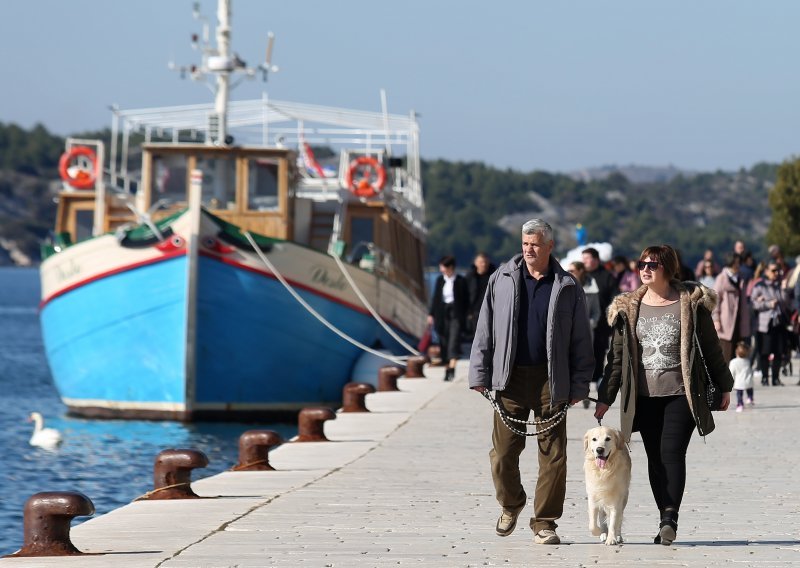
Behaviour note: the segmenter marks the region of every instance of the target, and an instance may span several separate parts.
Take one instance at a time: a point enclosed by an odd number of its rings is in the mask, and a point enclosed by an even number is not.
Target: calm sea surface
[[[93,501],[98,515],[128,503],[152,488],[153,464],[155,456],[165,448],[190,448],[203,451],[209,457],[210,467],[194,471],[195,479],[219,473],[235,465],[238,455],[238,437],[245,430],[256,427],[276,430],[286,438],[296,435],[295,424],[265,424],[211,423],[185,424],[161,422],[104,420],[92,421],[67,416],[53,384],[45,356],[38,318],[39,282],[37,269],[0,268],[0,433],[0,555],[16,551],[23,543],[22,516],[24,503],[32,494],[43,491],[81,491]],[[53,452],[31,447],[28,443],[33,425],[25,420],[31,411],[39,411],[45,418],[45,425],[60,430],[64,438],[62,446]],[[73,524],[88,519],[79,517]]]

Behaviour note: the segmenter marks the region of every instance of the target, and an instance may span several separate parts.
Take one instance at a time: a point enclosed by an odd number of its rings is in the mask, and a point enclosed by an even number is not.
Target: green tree
[[[776,182],[769,194],[769,204],[772,210],[772,217],[767,232],[767,239],[769,243],[779,245],[786,257],[792,257],[800,253],[800,159],[784,162],[778,169]]]

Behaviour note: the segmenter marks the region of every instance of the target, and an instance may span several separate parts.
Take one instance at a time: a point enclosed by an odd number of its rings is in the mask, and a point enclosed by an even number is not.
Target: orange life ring
[[[347,186],[352,193],[358,197],[369,198],[376,196],[384,187],[386,180],[386,171],[382,164],[375,158],[367,156],[361,156],[351,161],[346,176],[346,182]],[[356,173],[360,173],[360,177],[356,179]],[[374,174],[375,180],[370,181]]]
[[[97,167],[96,154],[91,148],[84,146],[75,146],[61,156],[59,163],[59,173],[62,179],[70,186],[77,189],[93,189],[97,175]],[[79,169],[75,175],[71,175],[68,171],[73,160],[79,157],[83,157],[89,162],[90,166],[89,170],[83,169]]]

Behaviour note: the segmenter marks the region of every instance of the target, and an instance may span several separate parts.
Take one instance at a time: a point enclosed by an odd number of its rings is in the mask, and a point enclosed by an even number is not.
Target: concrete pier
[[[287,443],[270,452],[270,463],[277,471],[229,472],[191,483],[201,500],[136,502],[73,527],[70,538],[78,549],[91,555],[53,558],[11,558],[0,560],[0,566],[125,567],[332,567],[413,565],[446,566],[747,566],[772,567],[800,565],[800,452],[797,441],[800,428],[800,391],[796,377],[785,378],[786,387],[756,387],[756,405],[741,412],[716,413],[717,430],[704,440],[696,434],[690,446],[687,487],[676,541],[670,547],[651,543],[659,522],[648,484],[645,452],[637,433],[632,444],[633,482],[623,528],[625,544],[617,547],[603,546],[589,534],[583,473],[582,434],[596,424],[591,411],[577,405],[568,412],[569,454],[567,500],[558,531],[563,543],[558,546],[535,545],[528,524],[532,503],[524,510],[514,534],[502,539],[493,532],[498,513],[488,466],[492,408],[481,396],[466,389],[466,362],[460,363],[454,383],[443,383],[443,368],[425,368],[426,379],[399,379],[400,392],[378,392],[365,396],[369,413],[342,413],[324,425],[329,442]],[[536,475],[535,448],[531,445],[523,454],[523,481],[532,496]],[[604,424],[618,425],[616,404]]]

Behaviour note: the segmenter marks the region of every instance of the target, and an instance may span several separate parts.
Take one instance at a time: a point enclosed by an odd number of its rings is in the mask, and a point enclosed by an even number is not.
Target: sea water
[[[58,398],[45,357],[38,315],[40,288],[37,269],[0,267],[0,433],[0,556],[17,550],[23,544],[23,509],[25,501],[33,494],[44,491],[79,491],[91,499],[98,515],[124,505],[153,488],[153,468],[155,456],[166,448],[186,448],[200,450],[209,457],[208,468],[193,470],[193,480],[227,470],[238,461],[238,436],[247,429],[256,428],[276,430],[286,439],[296,434],[296,426],[292,424],[201,423],[183,424],[172,422],[108,420],[88,420],[67,416],[65,407]],[[57,428],[63,435],[64,443],[54,451],[31,447],[28,442],[34,426],[26,420],[32,411],[39,411],[45,417],[45,427]],[[78,517],[73,524],[89,519]]]

